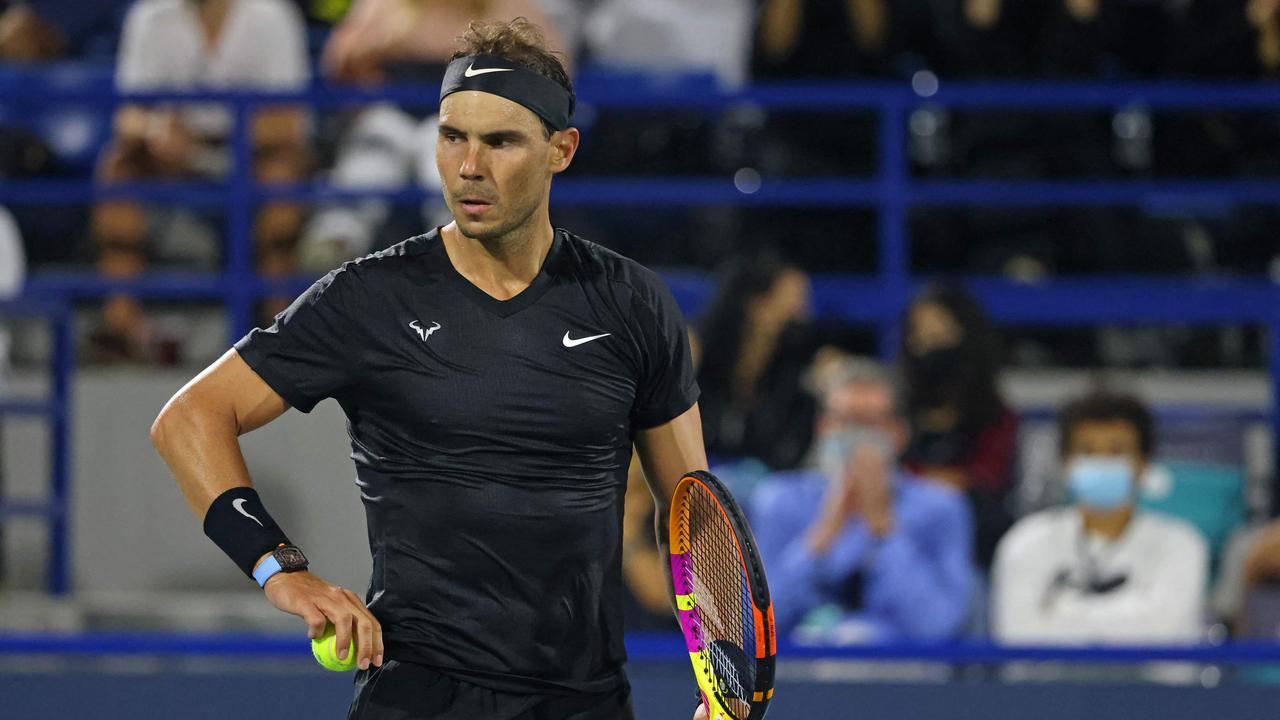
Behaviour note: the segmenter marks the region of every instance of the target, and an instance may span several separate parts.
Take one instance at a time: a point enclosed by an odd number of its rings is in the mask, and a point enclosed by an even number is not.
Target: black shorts
[[[616,690],[601,694],[576,696],[524,695],[495,691],[455,679],[423,665],[388,659],[381,667],[360,671],[356,674],[354,697],[347,716],[347,720],[634,720],[629,685],[625,683]]]

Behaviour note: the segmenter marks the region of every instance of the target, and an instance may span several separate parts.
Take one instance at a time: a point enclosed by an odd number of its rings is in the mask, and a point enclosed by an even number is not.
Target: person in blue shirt
[[[750,498],[751,519],[769,576],[778,631],[796,641],[844,644],[872,642],[944,640],[962,635],[969,617],[973,582],[971,512],[963,493],[907,472],[896,461],[906,444],[908,431],[899,410],[892,380],[880,365],[869,359],[840,357],[819,365],[811,379],[822,408],[817,422],[813,469],[778,473],[761,483]]]

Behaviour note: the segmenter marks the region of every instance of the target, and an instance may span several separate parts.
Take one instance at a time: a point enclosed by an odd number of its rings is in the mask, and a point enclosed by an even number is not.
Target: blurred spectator
[[[508,21],[517,17],[524,17],[543,30],[553,48],[564,47],[563,40],[534,0],[358,0],[331,36],[324,49],[323,62],[326,73],[338,81],[377,84],[392,80],[441,74],[455,48],[455,41],[471,21]]]
[[[808,278],[801,270],[772,259],[751,257],[730,263],[725,268],[717,294],[698,325],[704,354],[697,378],[701,390],[700,405],[706,445],[711,455],[756,458],[773,468],[789,468],[798,465],[810,446],[814,410],[813,398],[802,388],[802,376],[817,347],[809,319],[810,287]]]
[[[117,70],[117,86],[122,91],[242,89],[293,90],[306,88],[310,79],[304,27],[297,8],[284,0],[140,0],[127,15]],[[227,139],[234,122],[229,110],[218,106],[161,104],[156,106],[125,106],[117,115],[115,137],[105,151],[98,172],[99,182],[112,183],[144,178],[222,178],[231,162]],[[138,202],[119,200],[101,203],[93,210],[92,233],[101,251],[99,267],[109,277],[128,277],[143,272],[148,260],[148,239],[155,256],[215,266],[218,244],[205,220],[182,211],[148,212]],[[307,168],[307,115],[295,107],[262,109],[254,119],[252,130],[254,171],[259,181],[288,181],[300,178]],[[95,356],[105,360],[154,358],[161,344],[136,299],[116,295],[104,307],[104,324],[90,338]],[[294,248],[303,213],[301,206],[271,201],[259,206],[254,228],[258,270],[265,275],[282,275],[293,269]],[[267,318],[285,301],[276,300],[264,308]]]
[[[893,73],[893,24],[897,17],[886,0],[765,0],[759,14],[752,60],[752,78],[758,81],[823,80],[887,77]],[[826,113],[771,111],[757,145],[758,157],[751,163],[765,175],[845,175],[866,173],[873,169],[876,125],[875,117],[869,113]]]
[[[36,62],[67,58],[109,59],[114,55],[122,19],[131,0],[22,0],[8,4],[0,16],[0,60],[12,62]]]
[[[999,339],[978,302],[957,286],[934,286],[916,298],[907,311],[902,335],[901,370],[906,409],[912,436],[904,456],[904,464],[914,472],[948,484],[968,494],[976,516],[976,560],[982,568],[989,567],[996,543],[1013,520],[1008,506],[1019,422],[1000,397],[997,381],[1000,359]]]
[[[889,72],[891,7],[885,0],[845,0],[841,3],[810,0],[765,0],[759,16],[753,75],[758,78],[841,78],[883,75]]]
[[[21,294],[26,272],[26,262],[23,243],[17,224],[12,216],[6,208],[0,207],[0,301],[7,300]],[[10,336],[4,323],[0,321],[0,398],[4,395],[9,362]],[[3,470],[3,463],[0,461],[0,474]]]
[[[1075,501],[1075,506],[1037,512],[1021,520],[1000,543],[993,573],[993,633],[998,641],[1010,643],[1175,643],[1200,641],[1208,560],[1205,540],[1190,526],[1181,521],[1136,509],[1138,482],[1152,456],[1154,440],[1151,416],[1145,406],[1132,396],[1096,393],[1072,402],[1063,409],[1059,422],[1064,476]]]
[[[1229,624],[1236,637],[1243,638],[1273,640],[1280,636],[1280,520],[1274,520],[1238,532],[1222,554],[1222,565],[1211,601],[1215,614]]]
[[[819,382],[822,410],[817,426],[820,460],[818,469],[779,474],[761,484],[751,500],[752,521],[771,580],[772,596],[779,631],[805,641],[842,643],[948,639],[960,635],[968,618],[974,572],[971,563],[972,521],[964,496],[952,487],[930,482],[899,467],[895,460],[906,442],[907,428],[895,407],[894,390],[888,375],[875,361],[848,357],[833,362]]]
[[[324,49],[323,61],[327,74],[337,81],[376,84],[394,80],[438,82],[454,51],[456,38],[463,34],[471,22],[509,21],[522,16],[544,31],[551,48],[563,47],[563,40],[534,0],[358,0],[347,17],[334,31]],[[423,97],[429,113],[421,108],[404,108],[381,102],[359,112],[344,131],[329,178],[335,186],[352,189],[396,189],[412,182],[433,190],[440,187],[434,156],[436,137],[435,97]],[[353,257],[358,257],[376,249],[379,231],[392,215],[391,204],[382,199],[370,199],[355,203],[331,204],[318,209],[303,231],[299,247],[299,262],[309,272],[324,272]],[[429,202],[424,209],[426,225],[443,219],[442,207]],[[424,223],[415,217],[416,227]]]
[[[651,73],[678,72],[712,72],[723,86],[731,87],[741,84],[746,78],[750,44],[749,36],[752,11],[751,0],[702,0],[694,4],[682,0],[602,0],[587,16],[582,25],[586,49],[593,64],[619,69],[641,70]]]
[[[7,209],[0,207],[0,302],[21,294],[26,272],[26,263],[22,239],[19,232],[17,224]],[[6,322],[7,318],[0,316],[0,400],[7,396],[7,376],[9,368],[10,338]],[[0,413],[0,498],[4,498],[5,463],[3,449],[3,415]],[[0,533],[0,584],[5,576],[3,533]]]

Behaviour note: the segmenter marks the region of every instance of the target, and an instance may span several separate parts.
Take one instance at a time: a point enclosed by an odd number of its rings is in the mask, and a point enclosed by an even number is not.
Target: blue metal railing
[[[47,518],[49,562],[46,577],[46,587],[52,594],[64,594],[70,590],[70,560],[69,523],[72,401],[71,383],[76,364],[74,329],[71,309],[65,302],[25,301],[0,301],[0,317],[39,317],[48,322],[53,340],[53,364],[49,391],[43,400],[34,400],[0,396],[0,415],[8,414],[41,417],[47,422],[50,440],[50,484],[47,499],[42,501],[9,501],[0,491],[0,518],[24,516]]]
[[[904,83],[831,84],[827,83],[762,84],[724,93],[703,81],[583,78],[578,83],[581,108],[648,109],[666,108],[714,113],[745,106],[831,112],[868,109],[879,115],[878,169],[866,178],[764,178],[757,190],[743,191],[727,177],[675,178],[561,178],[554,185],[555,205],[645,205],[861,206],[878,211],[878,272],[868,276],[818,276],[814,284],[818,312],[876,326],[882,355],[893,356],[901,311],[924,280],[910,273],[907,210],[923,206],[1060,206],[1280,203],[1280,178],[1196,180],[1001,180],[917,179],[910,175],[906,131],[908,113],[922,106],[973,109],[1117,109],[1136,106],[1158,109],[1280,110],[1280,84],[1043,84],[943,83],[935,92],[920,94]],[[36,272],[27,283],[29,297],[90,299],[121,291],[152,298],[218,301],[227,305],[231,341],[249,330],[253,301],[272,294],[297,294],[312,278],[261,279],[254,273],[251,224],[254,205],[273,198],[322,203],[375,196],[412,203],[430,197],[424,189],[344,190],[313,182],[261,185],[252,176],[248,117],[257,106],[294,102],[327,108],[386,100],[413,107],[434,106],[435,88],[393,86],[375,90],[318,86],[304,93],[172,92],[117,95],[107,82],[40,82],[37,76],[0,81],[0,100],[34,108],[75,102],[112,110],[121,103],[193,100],[226,102],[237,120],[230,140],[234,159],[228,179],[218,183],[130,183],[101,188],[86,181],[0,182],[0,203],[87,203],[116,196],[225,207],[229,215],[226,265],[223,274],[153,273],[127,280],[106,280],[91,272]],[[1147,277],[1065,278],[1024,285],[992,277],[969,277],[966,282],[999,322],[1064,325],[1106,323],[1255,324],[1269,328],[1269,364],[1273,382],[1272,423],[1280,429],[1280,285],[1258,275],[1237,278]],[[710,291],[705,276],[670,272],[667,277],[686,312],[699,309]]]

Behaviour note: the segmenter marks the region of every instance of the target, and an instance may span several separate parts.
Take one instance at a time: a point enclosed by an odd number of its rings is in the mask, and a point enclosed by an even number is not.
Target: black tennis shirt
[[[437,230],[344,265],[321,279],[277,317],[272,328],[250,332],[234,346],[246,362],[292,406],[307,413],[323,398],[334,397],[346,413],[357,480],[366,512],[373,567],[367,603],[383,626],[386,657],[419,662],[479,685],[511,692],[570,694],[604,692],[624,682],[621,558],[622,505],[634,431],[666,423],[691,407],[697,396],[684,320],[667,288],[654,273],[619,255],[559,229],[541,271],[526,290],[508,301],[495,300],[454,270]]]

